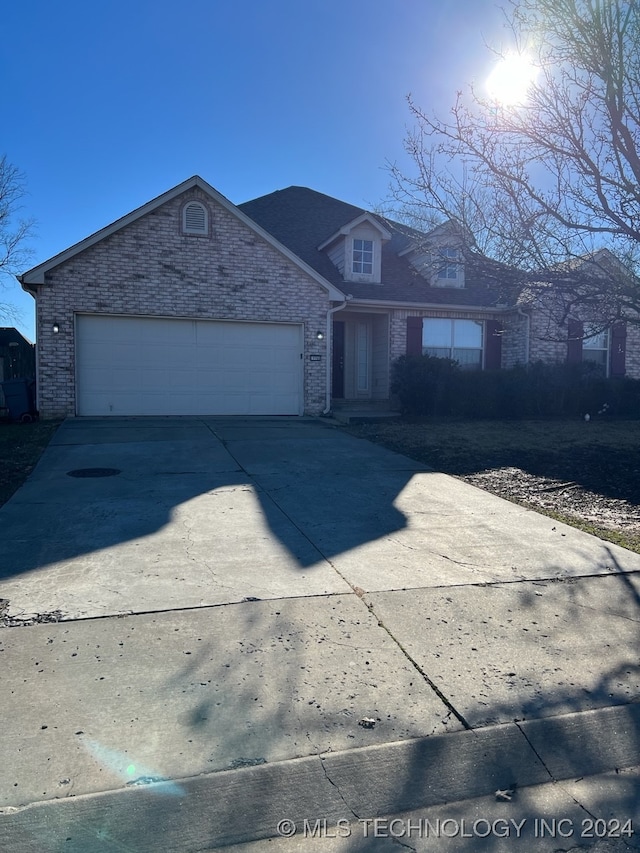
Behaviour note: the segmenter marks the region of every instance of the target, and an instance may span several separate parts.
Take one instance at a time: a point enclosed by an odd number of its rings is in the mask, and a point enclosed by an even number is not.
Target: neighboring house
[[[14,327],[0,327],[0,381],[25,378],[31,380],[35,378],[35,346],[30,342]]]
[[[35,380],[35,346],[31,343],[14,327],[0,327],[0,414],[6,414],[6,405],[1,383],[5,380],[22,379]]]
[[[38,382],[40,416],[79,415],[322,414],[337,401],[389,401],[391,362],[400,355],[425,352],[454,358],[470,369],[498,368],[550,356],[536,337],[535,312],[505,298],[462,264],[454,230],[442,225],[418,242],[416,232],[367,211],[305,188],[293,187],[235,206],[199,177],[194,177],[21,276],[20,282],[37,300]],[[620,371],[620,362],[606,356],[606,369]],[[633,360],[633,375],[640,374],[640,364]],[[560,358],[573,351],[568,341]]]

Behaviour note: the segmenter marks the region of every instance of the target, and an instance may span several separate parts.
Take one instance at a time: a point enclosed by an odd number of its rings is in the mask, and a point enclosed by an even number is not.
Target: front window
[[[443,358],[456,360],[462,369],[481,369],[482,365],[483,341],[483,325],[481,321],[427,318],[423,320],[422,341],[422,354]]]
[[[373,272],[373,241],[357,238],[353,240],[353,249],[352,270],[354,274],[362,274],[371,275]]]
[[[608,367],[609,339],[609,329],[597,331],[586,326],[584,330],[584,336],[582,348],[582,360],[593,364],[606,375]]]

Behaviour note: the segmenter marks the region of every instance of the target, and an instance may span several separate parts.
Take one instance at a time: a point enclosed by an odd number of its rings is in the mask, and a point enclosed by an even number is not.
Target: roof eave
[[[74,245],[23,274],[17,277],[23,289],[34,296],[37,294],[28,286],[45,284],[45,276],[47,272],[74,257],[78,254],[110,236],[138,219],[185,192],[196,187],[202,190],[254,232],[309,275],[326,291],[331,301],[344,301],[344,294],[305,262],[287,248],[203,179],[196,175],[171,189]]]
[[[364,213],[344,224],[341,228],[320,244],[317,248],[321,251],[329,246],[341,237],[347,236],[352,230],[364,221],[368,221],[374,228],[380,232],[381,240],[390,240],[392,236],[391,232],[386,228],[371,214],[364,212]]]
[[[507,313],[517,310],[517,305],[496,307],[475,305],[471,304],[445,304],[422,302],[412,302],[401,300],[383,300],[352,297],[349,301],[349,306],[356,305],[364,307],[385,307],[396,308],[400,310],[406,309],[437,310],[450,310],[463,311],[467,310],[478,311],[488,313]]]

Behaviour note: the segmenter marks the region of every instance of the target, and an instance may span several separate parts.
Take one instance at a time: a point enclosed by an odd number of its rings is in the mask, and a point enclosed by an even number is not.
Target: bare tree
[[[33,230],[33,221],[19,216],[22,208],[21,202],[26,193],[25,176],[2,155],[0,159],[0,285],[4,284],[6,277],[11,276],[22,270],[32,255],[26,243]],[[0,302],[0,318],[15,319],[15,309],[9,304]]]
[[[520,104],[504,105],[476,86],[459,93],[447,119],[432,116],[408,97],[414,127],[404,142],[415,167],[411,175],[391,164],[393,199],[397,210],[415,226],[443,219],[456,222],[462,235],[474,235],[465,242],[467,257],[498,284],[517,281],[532,293],[554,285],[558,311],[566,318],[576,304],[594,308],[603,323],[622,316],[636,323],[640,312],[640,282],[637,278],[640,255],[640,0],[511,0],[505,13],[515,53],[528,56],[538,75]]]

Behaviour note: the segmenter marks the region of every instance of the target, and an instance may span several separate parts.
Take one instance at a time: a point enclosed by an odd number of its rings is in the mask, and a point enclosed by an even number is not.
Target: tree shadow
[[[381,597],[348,594],[317,599],[258,602],[154,617],[161,635],[164,617],[179,625],[186,649],[202,638],[193,655],[173,658],[149,699],[147,743],[142,728],[135,743],[125,731],[118,744],[103,744],[105,764],[114,749],[172,783],[109,792],[102,797],[60,801],[39,815],[16,814],[5,839],[33,845],[14,849],[79,853],[122,851],[203,851],[270,837],[278,851],[277,822],[286,819],[317,835],[308,844],[334,845],[332,827],[351,825],[344,851],[386,850],[399,843],[414,849],[502,852],[517,842],[493,832],[481,839],[447,834],[434,840],[363,836],[364,823],[380,817],[436,821],[528,820],[522,849],[544,849],[533,836],[533,820],[566,818],[577,828],[583,819],[637,818],[640,783],[623,769],[640,763],[639,578],[621,573],[598,578],[476,586],[463,598],[447,588],[450,637],[456,622],[474,624],[480,613],[494,612],[503,593],[522,611],[522,618],[506,624],[506,638],[488,628],[485,662],[507,642],[502,660],[494,654],[493,683],[508,681],[515,667],[520,677],[513,699],[496,688],[487,707],[469,689],[455,693],[455,680],[479,638],[470,636],[443,669],[437,653],[446,631],[436,629],[416,591],[412,591],[415,618],[423,617],[422,633],[402,614],[396,624],[386,618]],[[568,636],[577,638],[565,668],[573,671],[576,684],[548,677],[549,650],[561,649]],[[201,771],[180,779],[173,749],[162,746],[181,729],[182,750],[192,741],[192,769]],[[614,770],[597,789],[587,790],[577,777]],[[152,720],[166,720],[166,703],[173,704],[179,725],[158,731]],[[552,802],[537,794],[548,781],[557,783]],[[521,629],[536,622],[546,625],[543,649],[541,636]],[[603,637],[608,645],[596,659],[592,653]],[[377,720],[371,730],[358,724],[364,716]],[[496,801],[495,791],[509,792],[510,800]],[[451,717],[451,705],[466,725]],[[637,838],[622,841],[638,848]],[[426,720],[439,721],[430,732]]]
[[[278,594],[267,579],[273,574],[283,592],[289,576],[327,566],[327,558],[406,528],[406,517],[393,503],[420,465],[390,452],[378,453],[378,468],[371,470],[370,459],[358,441],[316,421],[258,421],[243,427],[236,420],[156,419],[69,421],[62,425],[29,480],[0,511],[5,534],[0,541],[0,580],[9,581],[37,573],[38,583],[29,590],[37,613],[45,609],[66,612],[65,593],[75,573],[78,591],[93,582],[110,603],[104,612],[162,609],[153,590],[137,597],[148,601],[139,608],[127,589],[150,578],[169,577],[188,591],[183,606],[228,601],[231,587],[237,585],[234,600]],[[309,585],[311,594],[332,590],[319,580]],[[99,473],[114,470],[114,476],[72,476],[73,472]],[[175,566],[188,565],[188,578],[179,578]],[[16,588],[10,587],[3,597],[11,599]],[[48,609],[39,603],[56,599]]]
[[[504,446],[497,445],[494,439],[487,444],[474,434],[474,430],[491,430],[492,422],[470,420],[462,424],[458,421],[452,422],[450,435],[445,433],[441,441],[419,439],[409,447],[402,435],[394,436],[393,431],[380,433],[374,428],[367,426],[349,428],[350,433],[367,438],[399,453],[406,453],[439,471],[463,477],[501,468],[519,469],[537,477],[574,483],[591,492],[640,506],[640,447],[629,439],[620,447],[610,445],[605,438],[587,445],[577,444],[572,440],[575,423],[569,421],[570,429],[566,441],[558,442],[554,430],[559,422],[548,420],[550,434],[556,441],[541,442],[539,434],[534,434],[534,446],[529,448],[530,441],[526,438],[516,447],[518,421],[500,421],[497,428],[509,427]],[[429,436],[430,421],[417,424],[424,427],[424,435]],[[443,426],[443,421],[435,421],[439,430]],[[588,431],[595,425],[584,425]],[[638,423],[633,422],[634,431]]]
[[[495,803],[495,790],[519,791],[551,781],[568,785],[574,776],[640,764],[640,652],[637,629],[640,618],[640,586],[637,575],[625,574],[613,548],[607,551],[613,571],[605,576],[442,587],[258,601],[117,620],[123,626],[153,623],[157,631],[143,634],[138,653],[149,673],[149,682],[134,685],[146,698],[142,704],[119,685],[118,717],[142,716],[134,734],[124,728],[116,738],[106,722],[115,709],[110,703],[98,707],[88,748],[95,759],[120,778],[104,796],[63,800],[1,817],[0,838],[7,849],[84,853],[143,850],[200,851],[277,835],[277,820],[338,822],[362,820],[414,810],[437,809],[465,798],[483,798],[445,813],[461,817],[509,815],[509,803]],[[232,487],[249,471],[265,492],[287,494],[301,470],[284,471],[275,449],[267,461],[245,436],[240,468],[228,472]],[[637,816],[638,785],[622,777],[588,802],[589,815]],[[327,456],[311,454],[307,443],[309,512],[304,524],[313,524],[312,494],[330,502],[335,491],[323,491]],[[349,502],[363,497],[356,469],[344,473],[348,486],[333,508],[332,523],[336,525]],[[348,851],[397,848],[396,839],[351,835]],[[414,472],[390,469],[393,488],[381,495],[383,504]],[[336,535],[336,548],[363,541],[363,529]],[[477,839],[449,839],[453,850],[478,850]],[[504,851],[504,840],[490,834],[479,849]],[[141,787],[130,787],[129,765],[143,769]],[[184,648],[167,644],[177,626],[182,633]],[[112,620],[96,620],[90,629],[94,638]],[[189,779],[180,775],[183,752],[188,751]],[[545,816],[544,805],[532,803],[530,817]],[[549,566],[550,574],[564,571],[563,565]],[[365,718],[375,721],[372,729],[360,724]],[[282,512],[292,514],[297,497]],[[146,641],[158,634],[158,648]],[[560,675],[549,674],[559,661]],[[69,706],[70,722],[78,708]]]

